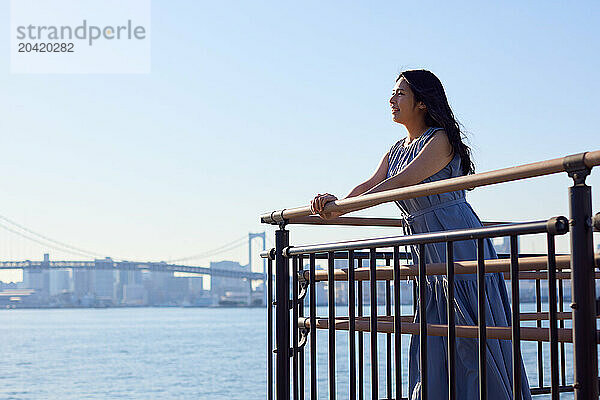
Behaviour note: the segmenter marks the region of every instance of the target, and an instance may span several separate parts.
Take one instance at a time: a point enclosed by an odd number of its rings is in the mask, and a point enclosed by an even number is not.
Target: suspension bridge
[[[45,251],[54,250],[64,254],[79,256],[81,260],[50,260],[46,253],[43,260],[39,261],[25,260],[0,260],[0,271],[5,270],[61,270],[65,269],[82,270],[126,270],[130,271],[143,270],[157,272],[177,272],[228,278],[245,279],[251,281],[265,281],[265,265],[263,261],[262,272],[252,271],[252,247],[253,239],[261,239],[263,252],[266,247],[265,232],[255,233],[250,233],[225,244],[207,251],[184,257],[171,259],[167,261],[134,261],[115,259],[111,257],[103,257],[100,253],[83,249],[39,233],[6,217],[0,215],[0,229],[20,239],[40,246]],[[227,253],[246,245],[248,246],[248,263],[245,271],[216,268],[188,264]]]
[[[114,261],[110,259],[98,259],[100,260],[86,261],[32,261],[28,260],[20,261],[0,261],[0,270],[9,270],[20,269],[24,270],[57,269],[75,269],[98,270],[145,270],[159,272],[179,272],[222,277],[255,280],[264,280],[265,276],[264,273],[248,271],[238,271],[206,267],[171,264],[164,262],[142,262]]]

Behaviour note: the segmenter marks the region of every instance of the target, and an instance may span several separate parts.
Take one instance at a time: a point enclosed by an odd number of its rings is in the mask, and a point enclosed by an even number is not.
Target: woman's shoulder
[[[435,138],[435,140],[441,143],[443,147],[452,147],[448,136],[446,132],[443,128],[439,127],[432,127],[427,133],[423,135],[424,137],[422,141],[422,146],[423,146]]]
[[[427,137],[430,138],[436,136],[445,136],[447,137],[446,131],[441,127],[431,127],[426,134]]]

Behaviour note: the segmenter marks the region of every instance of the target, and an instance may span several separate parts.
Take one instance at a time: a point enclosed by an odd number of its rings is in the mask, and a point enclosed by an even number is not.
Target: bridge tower
[[[252,240],[255,238],[261,238],[262,240],[262,250],[264,251],[266,248],[266,238],[264,230],[262,233],[249,233],[248,236],[248,243],[249,259],[248,268],[249,272],[252,272],[251,265],[252,267]],[[266,261],[267,260],[263,259],[263,268],[262,273],[266,275]]]
[[[252,240],[255,238],[262,238],[262,250],[264,251],[266,247],[266,236],[264,231],[261,233],[248,233],[248,272],[252,272]],[[266,276],[266,261],[267,260],[263,259],[263,267],[262,271],[263,277],[263,283],[264,291],[263,300],[264,304],[267,304],[266,293]],[[248,280],[250,291],[250,303],[252,303],[252,281]]]

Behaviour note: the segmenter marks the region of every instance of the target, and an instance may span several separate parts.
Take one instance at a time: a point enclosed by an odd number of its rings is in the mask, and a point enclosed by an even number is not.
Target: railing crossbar
[[[549,328],[526,327],[521,326],[518,330],[521,341],[538,341],[549,342]],[[487,339],[512,340],[512,327],[502,327],[486,326],[486,335]],[[479,327],[476,325],[455,325],[456,337],[477,339],[479,334]],[[447,337],[448,333],[448,324],[427,324],[427,331],[429,336],[434,336]],[[377,319],[377,333],[395,333],[394,320],[382,320],[380,315]],[[401,334],[419,335],[420,322],[407,322],[403,320],[402,323]],[[357,319],[355,323],[355,328],[357,332],[371,332],[371,321],[370,317],[363,317],[363,319]],[[572,343],[572,329],[565,328],[557,330],[559,342]],[[335,329],[344,331],[349,329],[349,323],[347,318],[338,318],[334,321]],[[329,319],[320,317],[316,319],[316,325],[317,329],[330,329]],[[311,327],[310,321],[306,318],[299,321],[300,326]],[[600,338],[600,331],[598,331],[596,336]]]
[[[406,245],[418,245],[451,241],[456,241],[498,237],[513,235],[533,234],[550,232],[556,234],[563,234],[569,231],[568,219],[561,217],[555,217],[548,220],[519,223],[480,228],[459,229],[446,231],[371,239],[340,242],[326,244],[288,247],[285,252],[288,257],[293,255],[328,252],[382,248]]]

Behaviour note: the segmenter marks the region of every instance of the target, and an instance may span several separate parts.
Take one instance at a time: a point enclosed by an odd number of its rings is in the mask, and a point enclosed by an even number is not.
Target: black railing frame
[[[275,367],[276,375],[276,379],[275,383],[277,400],[290,400],[290,302],[289,283],[290,277],[289,262],[289,258],[284,255],[284,249],[289,246],[289,231],[285,229],[285,223],[281,223],[278,230],[275,233],[275,278],[276,292],[275,297],[276,317],[275,328],[276,363]]]
[[[550,392],[553,399],[558,399],[558,393],[572,388],[576,400],[598,399],[598,378],[595,286],[593,242],[593,230],[600,218],[592,215],[591,187],[586,185],[585,181],[591,170],[583,161],[583,155],[565,156],[564,169],[573,180],[573,186],[569,187],[569,224],[571,251],[571,279],[574,382],[572,386],[566,385],[564,373],[564,344],[561,342],[561,376],[562,383],[559,387],[558,371],[554,365],[551,370],[552,386]],[[290,298],[289,283],[290,279],[289,234],[286,220],[282,218],[275,233],[275,247],[268,255],[269,261],[275,260],[275,351],[276,355],[275,374],[275,394],[277,400],[290,400],[290,360],[296,352],[297,339],[290,349],[290,309],[299,305]],[[558,364],[558,342],[553,343],[551,339],[557,337],[557,322],[563,327],[562,321],[556,321],[556,270],[549,255],[548,263],[549,301],[554,302],[550,309],[551,362]],[[311,381],[316,377],[316,357],[314,299],[315,253],[310,253],[310,285],[311,389],[311,398],[317,394],[316,383]],[[520,398],[520,365],[513,368],[514,398]],[[272,398],[273,390],[272,384],[273,368],[269,361],[268,398]],[[519,351],[518,329],[513,325],[513,351]],[[548,253],[554,253],[554,235],[548,232]],[[562,311],[562,279],[558,279],[559,311]],[[273,318],[269,317],[268,353],[271,358],[271,325]],[[513,238],[516,245],[516,235],[511,235],[511,261],[514,255]],[[268,291],[272,294],[271,267],[269,267]],[[424,265],[419,265],[419,281],[424,277]],[[359,351],[359,369],[362,376],[362,351]],[[518,294],[518,279],[515,279],[517,291],[512,293],[513,302]],[[518,277],[518,270],[511,268],[512,279]],[[371,328],[376,330],[377,319],[371,318]],[[335,331],[335,321],[329,320],[329,329]],[[396,247],[394,247],[394,270],[397,266]],[[359,380],[359,395],[362,399],[362,382]],[[356,259],[359,266],[362,259],[349,256],[349,261]],[[448,338],[452,336],[453,322],[449,327]],[[335,397],[335,382],[329,383]],[[377,345],[376,333],[370,347]],[[375,272],[374,264],[371,260],[371,275]],[[449,393],[450,398],[456,396],[452,388]],[[375,247],[369,258],[374,261]],[[452,267],[452,272],[448,268],[447,275],[455,275]],[[427,325],[421,322],[421,329],[427,329]],[[364,282],[356,281],[361,289]],[[360,302],[362,290],[359,289],[358,297]],[[519,357],[515,357],[514,363],[519,364]],[[376,279],[372,279],[372,286],[376,286]],[[394,284],[394,297],[398,295]],[[372,370],[373,376],[377,378],[377,372]],[[371,290],[371,294],[376,296],[376,291]],[[517,312],[513,311],[513,322]],[[449,248],[448,257],[453,253]],[[446,243],[454,243],[449,238]],[[269,307],[272,300],[269,294]],[[328,272],[334,272],[331,266]],[[359,317],[363,312],[359,308]],[[351,393],[357,388],[351,387]],[[353,263],[348,266],[354,269]]]
[[[574,363],[574,391],[576,400],[598,399],[598,383],[597,376],[598,372],[597,355],[595,287],[594,268],[592,206],[591,187],[584,182],[591,171],[583,161],[583,154],[565,157],[564,165],[568,174],[573,180],[573,185],[569,189],[569,200],[571,255],[571,279],[572,289],[571,293],[572,303]]]

